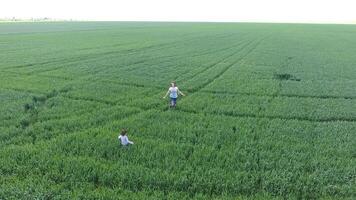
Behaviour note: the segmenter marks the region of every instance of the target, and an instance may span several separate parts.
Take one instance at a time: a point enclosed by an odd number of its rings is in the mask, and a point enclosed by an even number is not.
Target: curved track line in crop
[[[210,49],[203,53],[193,54],[190,56],[188,57],[197,57],[205,55],[207,55],[218,52],[226,51],[232,49],[232,48],[240,46],[243,43],[239,42],[237,44],[231,45],[230,46],[219,49],[215,49],[214,47],[214,50],[212,50]],[[243,36],[245,36],[244,34]],[[241,35],[240,37],[242,37]]]
[[[26,93],[34,95],[42,95],[46,93],[44,93],[36,92],[28,90],[22,89],[13,88],[1,87],[0,85],[0,90],[5,90],[17,92],[22,93]]]
[[[91,83],[95,82],[96,83],[107,83],[121,85],[134,87],[139,88],[146,88],[155,89],[164,90],[167,88],[153,85],[149,85],[141,84],[137,83],[123,82],[112,80],[104,80],[96,79],[98,80],[80,79],[84,81],[88,81]],[[39,77],[45,77],[66,80],[73,81],[73,79],[65,77],[55,76],[39,74],[36,74],[32,76]],[[11,88],[2,88],[4,89],[10,90],[14,90],[31,93],[35,93],[33,91],[21,89]],[[24,75],[24,74],[16,72],[8,71],[0,71],[3,72],[18,75]],[[0,90],[2,87],[0,85]]]
[[[79,157],[77,156],[84,157],[94,160],[98,162],[102,162],[105,164],[111,164],[112,161],[109,159],[104,158],[96,156],[90,155],[91,152],[89,151],[77,152],[80,153],[76,155],[74,152],[69,151],[69,155],[71,155],[69,158],[77,159]],[[259,138],[255,138],[252,140],[256,142],[252,144],[249,145],[258,144]],[[141,167],[143,171],[147,171],[145,165],[139,165],[140,169]],[[64,157],[65,156],[69,157],[67,155],[59,154],[59,153],[56,155],[60,155]],[[110,185],[101,184],[105,187],[110,187]],[[180,145],[179,144],[175,144],[171,143],[175,146],[180,147]],[[162,171],[166,171],[162,168],[159,168],[161,172]],[[154,140],[148,139],[144,141],[153,141]],[[63,135],[61,135],[55,138],[63,137]],[[52,141],[52,139],[48,141],[46,141],[46,143]],[[38,144],[37,143],[34,145],[41,145],[40,143]],[[258,151],[256,152],[249,152],[252,153],[258,153]],[[192,146],[189,144],[185,146]],[[232,188],[234,186],[231,186],[231,190]],[[80,134],[84,134],[86,133],[82,133]],[[169,141],[168,144],[170,144]],[[218,169],[218,167],[215,168]],[[53,141],[55,141],[54,139]],[[151,142],[147,142],[149,143]],[[160,144],[159,142],[158,144]],[[258,157],[257,159],[259,159]]]
[[[70,68],[74,67],[70,65],[68,66],[63,66],[52,68],[45,70],[40,70],[29,73],[31,74],[40,73],[54,71],[58,69]],[[83,77],[90,76],[97,73],[98,72],[102,72],[103,70],[103,68],[98,68],[98,70],[92,71],[87,75],[83,76],[81,76],[81,78]],[[139,60],[141,61],[136,61],[131,63],[125,66],[131,66],[143,63],[146,61],[142,60]],[[112,67],[116,67],[118,66],[114,66]],[[95,69],[94,66],[93,69]],[[72,64],[75,62],[71,63]],[[69,64],[68,62],[67,64]],[[119,68],[121,68],[120,66]],[[106,69],[105,67],[104,69]]]
[[[98,124],[93,124],[95,125],[88,125],[88,126],[77,129],[66,131],[65,133],[61,134],[57,134],[53,136],[50,138],[44,138],[36,139],[33,143],[34,144],[41,142],[47,142],[55,139],[64,135],[68,135],[75,134],[76,132],[85,130],[89,128],[93,128],[98,126]],[[43,123],[54,120],[60,120],[69,119],[76,116],[67,116],[65,117],[55,117],[45,120],[36,120],[35,122],[31,123],[33,125],[41,123]],[[125,117],[119,118],[119,120],[121,120],[135,116],[149,111],[150,110],[142,110],[138,112],[133,112],[126,115]],[[118,120],[118,118],[115,118],[115,119],[103,122],[100,126],[104,126],[112,122],[113,121]],[[28,144],[32,143],[33,142],[27,141],[29,142],[21,143],[21,145]],[[92,113],[95,114],[94,111],[89,111],[91,112],[87,112],[84,114],[88,114]],[[22,137],[20,136],[22,135],[18,135],[14,137],[11,138],[13,138]],[[100,110],[104,110],[108,108],[104,108]],[[13,144],[8,144],[11,145]]]
[[[140,88],[144,88],[157,89],[162,90],[166,89],[165,87],[161,87],[152,85],[148,85],[136,83],[130,83],[117,81],[111,80],[99,80],[95,82],[111,83],[117,84],[120,85],[135,87]],[[94,81],[89,81],[92,82]]]
[[[227,56],[219,60],[219,61],[205,67],[201,70],[200,70],[192,75],[189,76],[185,78],[180,79],[176,79],[174,80],[181,81],[185,81],[193,79],[201,74],[214,67],[218,64],[222,62],[232,56],[234,55],[232,54],[231,54]],[[192,57],[197,57],[205,55],[208,55],[217,52],[222,52],[230,50],[234,48],[234,47],[238,47],[242,44],[241,43],[237,43],[239,44],[232,46],[218,50],[219,51],[214,51],[207,53],[205,53],[201,55],[195,56],[196,55],[189,56]],[[188,70],[184,73],[180,75],[184,77],[184,75],[192,73],[191,72],[191,70]]]
[[[72,56],[74,57],[68,58],[56,59],[43,62],[38,62],[25,64],[21,65],[11,66],[3,68],[1,69],[5,69],[20,68],[29,67],[39,65],[51,64],[62,63],[68,63],[76,61],[90,60],[95,59],[99,56],[103,56],[114,55],[120,53],[129,53],[127,54],[122,54],[125,55],[129,55],[140,51],[144,51],[150,49],[158,47],[160,47],[155,50],[161,50],[165,48],[173,48],[172,44],[179,43],[182,41],[179,40],[172,42],[161,43],[159,44],[154,44],[138,48],[123,49],[121,50],[103,52],[95,53],[89,53],[77,56]]]
[[[338,117],[327,117],[320,119],[316,119],[309,117],[288,116],[266,115],[250,114],[227,112],[219,112],[215,111],[209,112],[200,112],[192,110],[190,110],[182,108],[178,108],[178,110],[188,113],[199,114],[209,114],[218,116],[222,115],[223,116],[240,117],[247,118],[270,119],[292,120],[302,121],[317,122],[335,122],[339,121],[352,122],[356,122],[356,118]],[[118,105],[125,106],[125,104],[118,104],[118,103],[105,100],[100,100],[93,98],[80,97],[64,96],[64,97],[72,99],[91,101],[110,105]],[[166,107],[162,109],[153,108],[147,109],[148,108],[137,107],[144,110],[152,110],[150,109],[161,111],[165,111],[169,109]]]
[[[70,80],[68,81],[74,80],[73,78],[60,76],[55,76],[44,74],[36,74],[33,76],[40,77],[55,78],[55,79]],[[23,73],[15,71],[6,71],[2,70],[2,71],[0,70],[1,73],[5,73],[17,75],[24,77],[25,76],[29,76],[33,74],[31,73]]]
[[[156,57],[146,59],[146,61],[155,61],[155,60],[159,61],[160,64],[165,63],[170,63],[170,66],[178,67],[180,66],[184,66],[184,64],[180,64],[172,63],[171,64],[172,60],[171,58],[175,58],[178,59],[183,58],[187,56],[186,53],[182,53],[184,54],[176,55],[172,55]],[[194,55],[189,56],[190,58],[202,56],[207,55],[217,52],[218,51],[207,51],[203,53],[192,54]],[[135,67],[124,66],[119,69],[124,69],[129,68],[130,71],[136,70],[140,69],[141,66],[133,66]],[[237,45],[235,45],[227,48],[225,48],[218,50],[220,52],[229,50],[234,47]],[[187,71],[183,73],[179,76],[183,76],[191,72],[191,70],[185,70]],[[162,61],[158,59],[167,59],[169,60]],[[203,70],[205,71],[209,69],[204,68]],[[197,74],[204,73],[202,72],[198,72]],[[177,80],[177,78],[173,79],[176,80]],[[214,64],[215,65],[219,63]],[[213,67],[212,65],[211,67]],[[180,79],[179,80],[180,82]]]
[[[166,62],[171,62],[171,58],[175,58],[178,59],[187,57],[187,53],[185,52],[184,52],[180,54],[168,55],[161,56],[144,59],[142,63],[146,62],[147,61],[159,61],[159,63]],[[217,52],[219,52],[229,50],[237,45],[232,45],[228,47],[216,50],[211,50],[209,49],[205,51],[202,54],[201,50],[199,53],[191,53],[193,54],[188,57],[194,58],[192,57],[197,57],[211,54]],[[132,67],[128,67],[133,65],[130,65],[128,66],[126,65],[119,68],[122,69],[130,68],[130,70],[135,70],[141,66]],[[162,61],[159,59],[167,59],[169,60]],[[195,41],[195,37],[194,39],[189,39],[191,40]],[[110,70],[113,67],[109,67]],[[231,34],[228,36],[232,35],[234,34]],[[184,48],[184,47],[185,46],[181,47]],[[188,41],[183,41],[186,42]],[[227,37],[226,35],[225,37]],[[107,69],[106,67],[105,69]]]
[[[134,42],[128,42],[126,43],[119,43],[107,45],[96,46],[92,47],[88,47],[76,49],[73,50],[80,51],[95,50],[104,49],[112,47],[119,47],[127,45],[137,44]]]
[[[131,71],[135,70],[141,67],[142,66],[137,66],[131,67],[134,65],[144,63],[148,61],[153,61],[161,59],[169,59],[164,61],[163,62],[167,63],[172,62],[170,58],[177,58],[177,59],[186,57],[186,53],[185,52],[181,54],[172,55],[168,55],[156,57],[148,58],[141,61],[135,62],[131,64],[127,65],[123,65],[119,68],[122,69],[120,70],[128,68]],[[226,48],[215,50],[211,51],[210,49],[202,53],[197,53],[190,56],[191,57],[197,57],[205,55],[208,55],[218,51],[226,51],[236,46],[238,46],[242,43],[239,43],[239,45],[232,45]],[[105,67],[104,69],[100,69],[100,72],[104,72],[117,66],[112,66],[110,67]],[[176,64],[171,64],[172,66],[176,66]],[[163,64],[161,60],[159,64]],[[232,35],[234,34],[231,34],[228,36]],[[189,69],[188,72],[186,73],[189,73]]]
[[[190,187],[192,185],[188,183],[189,187],[173,187],[175,185],[173,179],[168,179],[162,182],[161,180],[151,180],[147,179],[141,180],[140,176],[134,175],[132,182],[139,180],[141,181],[141,185],[127,184],[126,185],[126,181],[121,179],[114,179],[113,182],[102,181],[98,181],[95,183],[95,180],[90,180],[92,179],[76,181],[73,179],[73,183],[93,183],[98,187],[111,189],[115,189],[119,185],[123,186],[125,190],[133,192],[144,191],[148,188],[152,191],[160,191],[164,190],[166,192],[183,192],[189,195],[197,192],[203,192],[203,188],[209,187],[211,183],[194,183],[195,186],[200,186],[198,190],[194,187]],[[106,169],[115,170],[120,170],[120,167],[127,167],[128,165],[117,164],[117,160],[108,159],[104,156],[90,155],[91,151],[73,152],[69,151],[69,153],[67,152],[55,153],[56,158],[61,161],[59,162],[67,166],[71,165],[74,161],[78,161],[84,159],[92,163],[100,163],[100,170]],[[223,186],[225,193],[220,190],[212,190],[210,194],[212,196],[205,195],[210,198],[216,195],[221,195],[225,194],[226,190],[234,195],[241,195],[242,192],[236,191],[236,186],[230,184]],[[180,149],[183,145],[178,145],[174,143],[169,142],[163,143],[158,143],[151,139],[144,139],[145,143],[166,147],[164,146],[169,145]],[[135,171],[142,172],[146,172],[152,170],[152,167],[142,164],[138,164],[136,163],[133,169]],[[164,168],[156,168],[155,173],[170,174],[171,170]],[[186,149],[194,149],[194,145],[190,144],[185,144]],[[43,144],[34,144],[35,147],[39,148],[43,147]],[[62,183],[66,180],[57,180],[56,184]],[[213,167],[210,169],[216,170],[220,170],[220,167]],[[39,173],[40,173],[38,169],[30,177]],[[27,167],[32,164],[26,163],[23,165]],[[59,163],[55,162],[52,165],[56,166]],[[45,152],[49,153],[50,151]]]
[[[238,63],[251,53],[254,49],[256,49],[259,44],[265,39],[269,36],[265,36],[257,42],[256,43],[254,46],[243,55],[240,57],[234,62],[230,64],[226,67],[219,73],[212,78],[208,80],[204,83],[190,90],[189,92],[193,93],[198,92],[202,89],[204,88],[219,78],[227,71],[233,66]],[[235,54],[242,51],[243,50],[248,46],[254,42],[255,41],[252,41],[247,44],[243,46],[243,48],[239,50],[240,51],[233,53]],[[233,56],[232,54],[231,56]]]
[[[97,57],[114,55],[118,53],[125,52],[129,52],[133,50],[134,50],[138,51],[143,49],[148,48],[154,47],[154,45],[150,45],[152,46],[147,46],[139,49],[135,48],[134,49],[122,50],[113,51],[97,53],[90,53],[77,56],[72,56],[74,57],[68,58],[56,59],[43,62],[32,63],[21,65],[7,67],[1,68],[4,69],[13,69],[29,67],[34,66],[50,64],[66,64],[75,62],[80,61],[87,61],[97,59]],[[131,54],[126,54],[129,55]]]
[[[356,118],[338,117],[328,117],[317,119],[316,119],[309,117],[290,116],[270,115],[249,114],[247,113],[236,113],[224,111],[224,112],[219,111],[215,111],[199,112],[197,111],[179,108],[182,112],[198,114],[209,114],[217,116],[229,116],[233,117],[250,118],[264,119],[273,120],[273,119],[288,120],[304,121],[313,122],[356,122]]]
[[[309,95],[289,94],[262,94],[256,93],[242,92],[238,92],[218,91],[208,90],[204,90],[199,92],[202,92],[200,93],[218,94],[234,96],[248,96],[267,97],[280,97],[299,98],[303,98],[322,99],[348,99],[352,100],[356,99],[356,96],[347,96],[327,95]]]
[[[135,53],[140,51],[144,51],[147,49],[155,48],[156,47],[161,47],[154,50],[161,50],[167,48],[175,48],[176,46],[171,45],[174,44],[179,43],[180,45],[181,40],[175,40],[177,41],[160,44],[158,44],[152,45],[140,48],[129,49],[123,50],[104,52],[100,53],[96,53],[86,54],[70,58],[60,59],[49,61],[36,63],[32,63],[23,65],[1,68],[4,69],[10,69],[17,68],[30,67],[38,65],[57,64],[69,64],[84,61],[94,60],[101,56],[107,56],[114,55],[117,53],[126,52],[130,52],[127,54],[123,54],[126,55],[131,55]],[[143,63],[150,60],[154,60],[166,58],[177,58],[184,57],[185,53],[177,55],[169,55],[151,58],[133,62],[128,65],[124,65],[119,68],[127,68],[134,65],[138,64]],[[54,71],[58,69],[65,68],[68,66],[60,66],[44,70],[39,70],[31,72],[27,72],[26,74],[30,74]],[[186,40],[183,40],[183,43],[185,43],[196,39],[194,38],[190,38]],[[193,55],[193,57],[196,56],[201,56],[201,52],[197,54]],[[208,52],[207,54],[211,53],[212,52]]]
[[[75,57],[62,59],[58,59],[44,62],[35,63],[31,63],[23,65],[9,67],[1,68],[4,69],[10,69],[17,68],[30,67],[38,65],[57,64],[67,64],[79,62],[83,61],[93,60],[97,59],[98,56],[106,56],[118,53],[124,52],[128,52],[130,53],[126,55],[129,55],[140,51],[157,47],[161,47],[154,50],[160,50],[166,48],[171,48],[176,47],[171,44],[179,43],[182,42],[181,39],[173,42],[169,42],[165,43],[151,45],[140,48],[128,49],[125,50],[111,51],[99,53],[95,53],[80,55]],[[177,57],[184,56],[184,54],[180,55],[172,55],[164,56],[157,58],[144,59],[144,60],[134,62],[128,65],[122,66],[125,68],[138,64],[146,62],[148,60],[154,60],[164,58],[172,58]],[[32,72],[28,72],[23,74],[32,74],[53,71],[67,67],[62,65],[63,66],[60,66],[44,70],[36,70]],[[195,37],[184,40],[183,39],[183,43],[185,43],[196,39]],[[201,56],[201,52],[197,54],[192,56]],[[207,54],[211,53],[212,52],[208,52]],[[120,46],[123,44],[119,44]],[[229,36],[232,35],[231,33]],[[197,37],[198,38],[201,36]]]
[[[33,94],[44,95],[47,93],[42,92],[38,92],[24,89],[14,88],[5,87],[5,88],[0,86],[0,89],[8,90],[13,91],[19,92]]]
[[[227,71],[233,66],[241,61],[257,48],[261,42],[267,38],[269,36],[266,36],[262,38],[258,41],[257,41],[255,45],[243,55],[239,58],[238,59],[238,60],[224,68],[211,82],[204,86],[202,88],[208,85],[212,82],[219,78]],[[246,47],[249,45],[244,46]],[[252,43],[251,41],[250,45]]]
[[[160,63],[163,62],[158,59],[166,59],[175,58],[180,59],[178,58],[183,58],[187,57],[187,55],[185,51],[184,53],[175,55],[170,55],[155,57],[147,59],[146,61],[159,60]],[[189,57],[197,57],[205,55],[207,55],[220,51],[225,51],[229,50],[237,45],[234,45],[229,47],[217,50],[211,51],[209,50],[203,53],[198,53],[190,55]],[[171,60],[165,60],[167,61],[162,61],[165,62],[171,62]]]
[[[120,104],[115,103],[108,101],[102,101],[99,103],[102,103],[106,105],[115,106],[127,107],[134,108],[140,111],[135,112],[132,112],[120,118],[120,120],[124,119],[143,113],[147,112],[152,109],[142,109],[138,107],[120,105]],[[46,120],[39,120],[38,117],[39,116],[41,112],[36,112],[35,120],[31,120],[31,125],[47,122],[47,121],[58,120],[68,119],[74,117],[76,116],[71,115],[63,117],[64,116],[59,116],[52,117]],[[59,90],[55,95],[50,95],[52,94],[48,93],[41,94],[46,96],[46,98],[42,105],[39,106],[45,106],[46,101],[52,98],[59,96],[72,100],[87,101],[95,102],[96,103],[100,101],[96,100],[91,100],[88,98],[84,100],[80,98],[68,98],[68,96],[63,96]],[[31,142],[31,141],[26,142],[27,144],[32,143],[34,144],[38,142],[50,140],[54,139],[62,135],[63,134],[60,134],[55,136],[48,139],[44,138],[39,139],[39,141],[36,137],[35,140]],[[78,130],[78,129],[72,131],[66,132],[66,134],[64,135],[69,135],[67,134],[82,130],[89,128],[87,127],[83,128]],[[85,114],[89,114],[97,111],[93,110],[89,111],[91,112],[85,112]],[[104,126],[110,122],[112,121],[111,119],[111,121],[107,121],[102,124],[102,126]],[[103,108],[99,110],[104,110],[109,108],[107,107]],[[10,139],[19,137],[18,136],[17,134],[15,137],[11,137]],[[14,89],[6,89],[8,90],[12,90]],[[34,117],[32,114],[30,117]],[[117,121],[117,118],[113,119]],[[23,127],[24,129],[28,127]],[[95,126],[93,125],[94,126],[89,126],[91,127]],[[23,145],[24,143],[20,144]]]
[[[60,69],[74,67],[70,65],[61,65],[61,66],[49,68],[49,69],[40,70],[36,70],[28,72],[20,73],[19,74],[27,75],[31,75],[33,74],[47,72],[54,71]],[[54,64],[58,64],[56,63],[65,64],[74,64],[78,62],[92,60],[98,59],[95,57],[82,60],[84,59],[79,59],[63,61],[49,62],[45,62],[39,65]],[[139,60],[126,65],[119,66],[120,69],[125,68],[131,67],[131,66],[143,63],[144,63],[148,60]],[[104,68],[104,69],[108,69],[115,68],[118,66],[112,66],[114,67]],[[13,68],[2,68],[5,69],[10,70]],[[36,66],[31,64],[26,67],[34,66]],[[103,68],[102,69],[101,67],[99,71],[103,71]],[[13,71],[4,71],[7,72],[15,72]],[[97,71],[93,71],[94,74]],[[89,76],[93,74],[91,74],[86,75]]]
[[[324,75],[322,79],[304,78],[303,77],[301,81],[306,81],[325,82],[341,82],[339,81],[348,82],[355,82],[356,80],[356,79],[342,77],[338,76],[336,80],[336,77],[326,77]],[[268,67],[276,69],[279,67],[275,65],[261,64],[250,64],[244,63],[244,66],[247,67]],[[236,72],[246,73],[265,74],[265,71],[258,71],[260,70],[255,71],[246,69],[237,69]],[[298,75],[301,75],[299,73],[308,73],[306,74],[315,76],[320,75],[320,73],[309,71],[300,71],[298,72],[293,72],[291,73],[294,75],[296,75],[298,79],[299,78]],[[274,78],[261,78],[263,77],[257,79],[270,80],[277,80]],[[268,73],[271,73],[272,71],[273,70],[269,70]],[[293,74],[294,73],[296,73],[298,74]],[[271,76],[273,75],[272,73]]]
[[[215,111],[209,112],[198,112],[193,110],[189,110],[180,108],[178,109],[184,112],[198,114],[205,113],[203,114],[222,115],[236,117],[254,118],[269,119],[293,120],[303,121],[318,122],[335,122],[339,121],[352,122],[356,122],[356,118],[338,117],[327,117],[319,119],[312,118],[310,117],[302,117],[294,116],[266,115],[248,114],[228,112],[219,112]],[[115,105],[120,106],[126,106],[125,104],[121,104],[117,102],[106,100],[87,97],[78,97],[66,95],[62,95],[62,97],[70,99],[77,100],[89,101],[113,106]],[[27,90],[10,88],[3,88],[1,89],[11,90],[29,93],[42,94],[40,93]],[[155,109],[160,111],[164,111],[168,110],[166,107],[162,109],[152,108],[149,109],[136,106],[136,108],[138,108],[142,110],[146,110]],[[130,107],[134,107],[132,106],[127,106]]]
[[[191,37],[184,39],[185,38],[180,38],[180,39],[169,42],[162,43],[150,45],[150,46],[145,47],[137,49],[138,48],[132,49],[127,50],[127,51],[135,53],[135,52],[144,51],[148,49],[152,49],[153,47],[155,51],[164,49],[169,48],[174,48],[178,47],[173,45],[175,44],[177,44],[181,45],[186,43],[190,43],[190,41],[193,41],[197,39],[198,38],[205,37],[204,35],[202,36]],[[213,37],[216,35],[207,35],[207,37]],[[154,47],[159,47],[157,48]],[[131,54],[126,54],[129,55]],[[173,54],[172,56],[174,56]]]
[[[236,51],[224,57],[218,61],[213,63],[214,64],[209,65],[186,79],[181,80],[184,81],[193,79],[201,74],[214,67],[220,63],[224,61],[233,56],[242,50],[251,43],[254,41],[249,41],[251,42],[248,42],[244,45],[243,46],[244,42],[238,43],[238,44],[224,50],[225,51],[232,49],[235,47],[241,47],[241,45],[242,45],[242,48],[240,48]]]

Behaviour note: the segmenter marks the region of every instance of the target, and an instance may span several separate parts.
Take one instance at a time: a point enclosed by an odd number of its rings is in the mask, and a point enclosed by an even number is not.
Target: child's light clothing
[[[129,141],[128,137],[125,135],[119,135],[118,138],[121,142],[121,144],[125,146],[129,144],[135,144],[131,141]]]

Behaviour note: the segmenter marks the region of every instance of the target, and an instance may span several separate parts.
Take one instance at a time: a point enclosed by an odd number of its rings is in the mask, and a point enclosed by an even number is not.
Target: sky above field
[[[18,18],[25,19],[46,17],[56,19],[61,19],[111,21],[223,21],[232,22],[236,21],[259,22],[291,22],[324,23],[356,23],[356,1],[354,0],[1,0],[0,7],[0,18]]]

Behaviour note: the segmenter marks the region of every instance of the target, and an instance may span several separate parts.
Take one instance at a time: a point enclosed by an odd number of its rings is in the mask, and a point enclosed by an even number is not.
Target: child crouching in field
[[[130,142],[127,136],[127,131],[126,129],[122,129],[122,130],[119,136],[118,137],[119,140],[123,146],[128,146],[134,144],[131,140]]]

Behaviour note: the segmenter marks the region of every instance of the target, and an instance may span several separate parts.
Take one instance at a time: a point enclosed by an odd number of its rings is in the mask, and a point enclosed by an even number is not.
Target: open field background
[[[356,25],[317,25],[205,23],[157,23],[77,22],[57,23],[3,23],[0,27],[0,199],[191,199],[234,199],[238,198],[277,199],[354,199],[356,193]],[[188,95],[179,99],[177,110],[169,110],[163,97],[171,80],[176,80],[180,89]],[[128,149],[120,148],[116,137],[122,127],[128,127],[130,137],[136,144]]]

